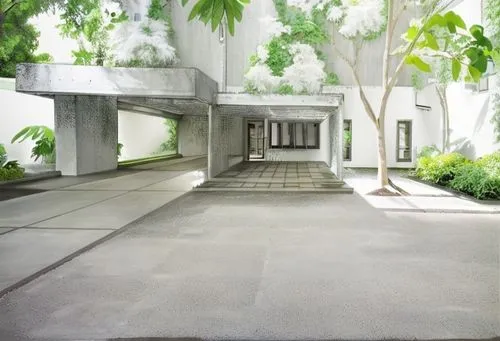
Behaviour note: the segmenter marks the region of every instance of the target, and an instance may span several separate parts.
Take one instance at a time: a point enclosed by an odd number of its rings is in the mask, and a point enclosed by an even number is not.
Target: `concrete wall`
[[[178,124],[178,139],[179,143],[178,145],[179,153],[185,156],[190,156],[207,155],[208,151],[208,116],[196,116],[184,115]]]
[[[209,173],[209,177],[214,177],[226,170],[231,166],[231,157],[238,155],[242,155],[243,139],[241,133],[243,125],[243,118],[231,116],[226,114],[222,114],[214,107],[209,118],[210,139],[208,159]]]
[[[220,84],[222,80],[222,65],[223,48],[219,41],[219,31],[212,32],[210,27],[196,21],[185,23],[192,5],[188,5],[184,8],[177,2],[172,3],[173,22],[176,35],[175,45],[179,54],[182,66],[193,66],[201,69]],[[267,28],[261,19],[267,16],[276,17],[273,1],[253,1],[245,7],[242,22],[236,24],[234,36],[228,36],[227,43],[227,86],[241,86],[243,82],[243,77],[249,67],[249,57],[256,52],[256,47],[264,41]],[[385,40],[384,36],[372,42],[365,43],[360,55],[358,68],[362,82],[367,85],[381,85],[382,71],[380,67],[374,68],[373,65],[381,65]],[[354,85],[350,70],[340,58],[335,55],[331,46],[327,44],[323,49],[328,56],[327,69],[336,72],[339,76],[343,85]],[[409,14],[401,19],[396,30],[393,47],[401,43],[399,36],[408,26]],[[400,78],[399,85],[410,85],[411,68],[407,68]],[[350,45],[336,34],[335,38],[342,51],[350,51]],[[397,64],[397,59],[393,58],[393,64]],[[333,25],[328,31],[333,32]]]
[[[92,96],[68,96],[55,96],[54,102],[56,147],[56,169],[61,171],[63,175],[82,175],[116,169],[117,165],[117,159],[116,152],[118,140],[118,113],[116,97]]]
[[[14,92],[14,79],[0,78],[0,102],[2,106],[0,113],[0,142],[6,146],[10,159],[18,160],[22,164],[31,164],[35,162],[30,158],[32,148],[34,144],[31,140],[20,143],[10,144],[12,137],[23,128],[30,125],[44,125],[54,129],[54,103],[53,99]],[[162,118],[137,114],[123,111],[119,111],[118,120],[118,141],[124,145],[121,160],[142,157],[151,155],[158,151],[160,144],[169,138]]]

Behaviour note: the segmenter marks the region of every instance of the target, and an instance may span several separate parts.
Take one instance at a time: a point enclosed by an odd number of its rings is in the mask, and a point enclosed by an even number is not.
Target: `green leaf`
[[[456,81],[459,79],[461,68],[461,64],[458,60],[454,59],[452,61],[452,76],[454,81]]]
[[[419,30],[418,27],[414,26],[410,26],[407,31],[405,37],[406,40],[409,41],[413,41],[416,37],[418,33]]]
[[[469,30],[473,37],[477,39],[475,40],[481,40],[483,37],[484,39],[484,29],[482,26],[478,25],[472,25]]]
[[[453,11],[448,11],[444,16],[445,20],[448,22],[452,23],[454,26],[459,27],[463,29],[466,29],[466,25],[463,19]]]
[[[200,12],[201,8],[210,0],[199,0],[193,7],[188,17],[188,21],[190,21],[194,19],[196,17],[200,15]]]
[[[413,65],[423,72],[429,73],[431,72],[431,68],[429,64],[425,62],[419,57],[415,55],[407,55],[405,59],[405,63],[411,65]]]
[[[31,126],[30,128],[29,126],[24,128],[20,131],[12,138],[11,143],[15,143],[18,139],[25,135],[29,130],[30,132]],[[27,138],[25,137],[19,142],[25,141],[24,140]]]
[[[480,55],[476,61],[472,66],[480,72],[481,72],[481,74],[485,73],[487,69],[487,65],[488,59],[486,56],[482,55]]]
[[[482,73],[477,69],[474,66],[470,65],[468,67],[469,74],[473,81],[477,83],[479,82],[482,75]]]
[[[436,39],[435,38],[432,34],[428,32],[424,32],[424,34],[426,41],[426,46],[434,50],[439,50],[439,46]]]
[[[444,17],[439,14],[434,14],[434,15],[430,17],[426,24],[426,27],[429,29],[433,27],[434,26],[446,27],[447,25],[447,21]]]
[[[448,30],[451,32],[449,33],[455,34],[456,32],[456,27],[454,23],[453,22],[449,22],[448,20],[447,24]]]
[[[212,31],[214,32],[217,28],[221,22],[222,18],[224,14],[225,10],[224,2],[219,0],[219,1],[214,2],[214,5],[212,14],[211,23]]]

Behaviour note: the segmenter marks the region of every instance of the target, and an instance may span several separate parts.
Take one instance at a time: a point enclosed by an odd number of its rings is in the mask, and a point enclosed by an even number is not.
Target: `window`
[[[412,162],[412,157],[411,153],[412,151],[412,122],[407,120],[403,121],[397,121],[397,162]]]
[[[134,21],[136,22],[141,21],[141,14],[139,13],[134,13]]]
[[[352,120],[348,119],[349,120],[344,120],[343,126],[344,130],[343,135],[344,142],[343,157],[344,161],[351,161],[352,159]]]
[[[484,92],[489,90],[489,79],[488,77],[484,77],[480,79],[478,86],[478,91],[480,92]]]
[[[304,149],[319,149],[319,122],[270,122],[270,148]]]

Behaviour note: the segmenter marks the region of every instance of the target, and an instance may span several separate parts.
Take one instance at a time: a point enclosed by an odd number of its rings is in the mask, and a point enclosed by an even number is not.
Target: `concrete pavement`
[[[175,160],[176,171],[160,171],[153,169],[134,169],[80,177],[63,177],[15,186],[14,190],[46,190],[45,192],[4,201],[0,201],[0,293],[31,275],[40,271],[54,263],[121,228],[186,193],[204,179],[203,163],[206,158],[187,158],[182,161]],[[156,167],[165,168],[169,163],[157,163]],[[203,167],[199,171],[196,167]]]
[[[242,339],[279,339],[488,338],[500,335],[499,314],[499,215],[486,215],[391,212],[376,209],[358,195],[331,195],[268,193],[203,193],[195,192],[182,197],[132,223],[123,233],[0,299],[0,339],[13,338],[84,340],[146,336]]]

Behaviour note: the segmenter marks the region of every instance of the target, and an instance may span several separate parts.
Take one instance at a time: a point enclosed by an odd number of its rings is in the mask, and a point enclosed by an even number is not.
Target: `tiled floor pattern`
[[[235,166],[219,175],[217,178],[202,185],[201,188],[243,188],[247,189],[254,188],[302,188],[306,189],[325,188],[338,188],[342,186],[343,182],[339,180],[330,170],[324,162],[245,162]]]

